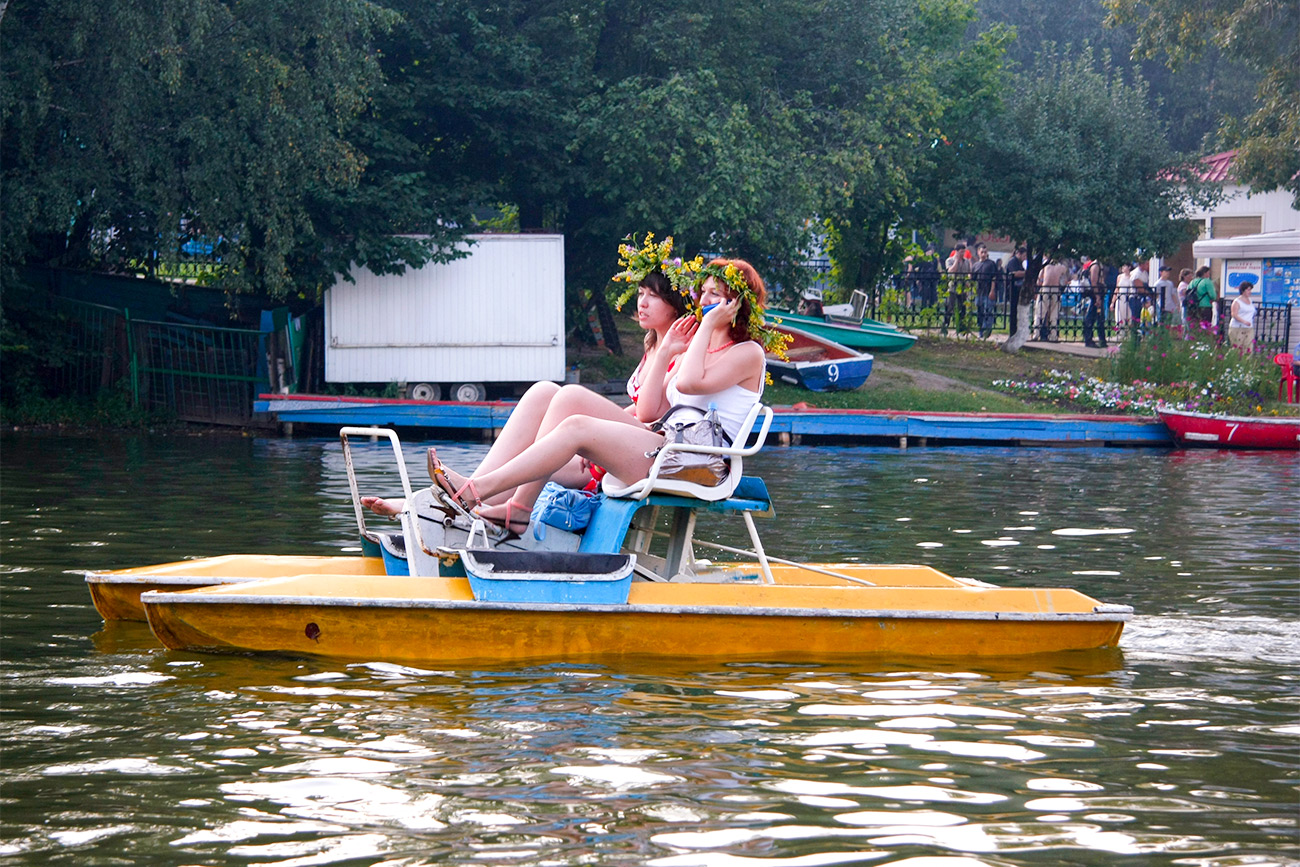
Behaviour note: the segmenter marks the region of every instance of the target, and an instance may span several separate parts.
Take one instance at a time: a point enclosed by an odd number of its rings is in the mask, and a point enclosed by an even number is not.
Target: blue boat
[[[782,323],[775,328],[790,339],[784,359],[768,353],[767,365],[774,380],[806,388],[816,392],[853,390],[861,386],[871,374],[874,358],[871,354],[851,349],[822,336]]]

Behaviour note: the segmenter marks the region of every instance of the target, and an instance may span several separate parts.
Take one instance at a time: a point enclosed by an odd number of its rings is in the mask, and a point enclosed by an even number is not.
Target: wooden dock
[[[1159,419],[1127,416],[922,412],[884,410],[798,409],[777,406],[772,427],[773,442],[785,445],[825,443],[891,444],[900,447],[973,444],[1045,446],[1172,446],[1171,434]],[[335,396],[262,394],[255,403],[254,412],[281,426],[287,435],[317,426],[336,429],[344,425],[436,430],[449,438],[492,437],[503,427],[514,406],[512,402],[457,403]]]

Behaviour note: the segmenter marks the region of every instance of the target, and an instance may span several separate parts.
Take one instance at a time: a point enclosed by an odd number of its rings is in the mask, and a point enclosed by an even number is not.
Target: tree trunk
[[[1025,274],[1017,305],[1017,329],[1002,346],[1003,351],[1014,354],[1019,352],[1028,340],[1032,330],[1032,307],[1037,294],[1037,283],[1039,274],[1045,262],[1041,253],[1036,253],[1030,248]]]
[[[1024,301],[1024,293],[1022,289],[1017,309],[1017,329],[1002,346],[1003,351],[1014,354],[1020,350],[1028,340],[1032,326],[1032,295],[1028,303]]]

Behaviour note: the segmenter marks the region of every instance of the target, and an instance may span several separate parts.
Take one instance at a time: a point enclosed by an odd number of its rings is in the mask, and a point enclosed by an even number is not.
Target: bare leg
[[[542,423],[539,427],[539,435],[547,433],[563,418],[576,415],[625,422],[630,420],[639,426],[643,426],[627,410],[607,398],[579,385],[570,384],[562,387],[553,398]]]
[[[475,471],[476,475],[493,471],[520,454],[565,417],[576,414],[610,417],[623,410],[607,398],[579,385],[560,386],[551,382],[538,382],[529,388],[521,398],[488,454]],[[565,487],[580,488],[590,481],[591,475],[583,466],[580,458],[576,457],[550,477]],[[503,504],[511,498],[512,491],[506,490],[483,498],[485,503]]]
[[[472,479],[474,485],[466,491],[471,495],[488,499],[499,493],[517,488],[513,499],[520,506],[531,506],[543,484],[551,475],[569,462],[577,454],[604,466],[620,478],[635,479],[644,477],[654,460],[644,454],[657,448],[664,442],[662,437],[619,411],[620,418],[610,419],[575,416],[566,418],[516,457],[495,470],[485,473],[476,472]],[[467,482],[449,470],[449,480],[459,488]]]

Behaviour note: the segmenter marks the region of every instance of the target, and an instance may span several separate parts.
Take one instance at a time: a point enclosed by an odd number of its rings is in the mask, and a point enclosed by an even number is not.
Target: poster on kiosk
[[[1230,260],[1225,263],[1223,285],[1223,294],[1225,298],[1232,299],[1239,295],[1241,283],[1250,282],[1255,289],[1257,299],[1262,298],[1262,260],[1254,260]]]

